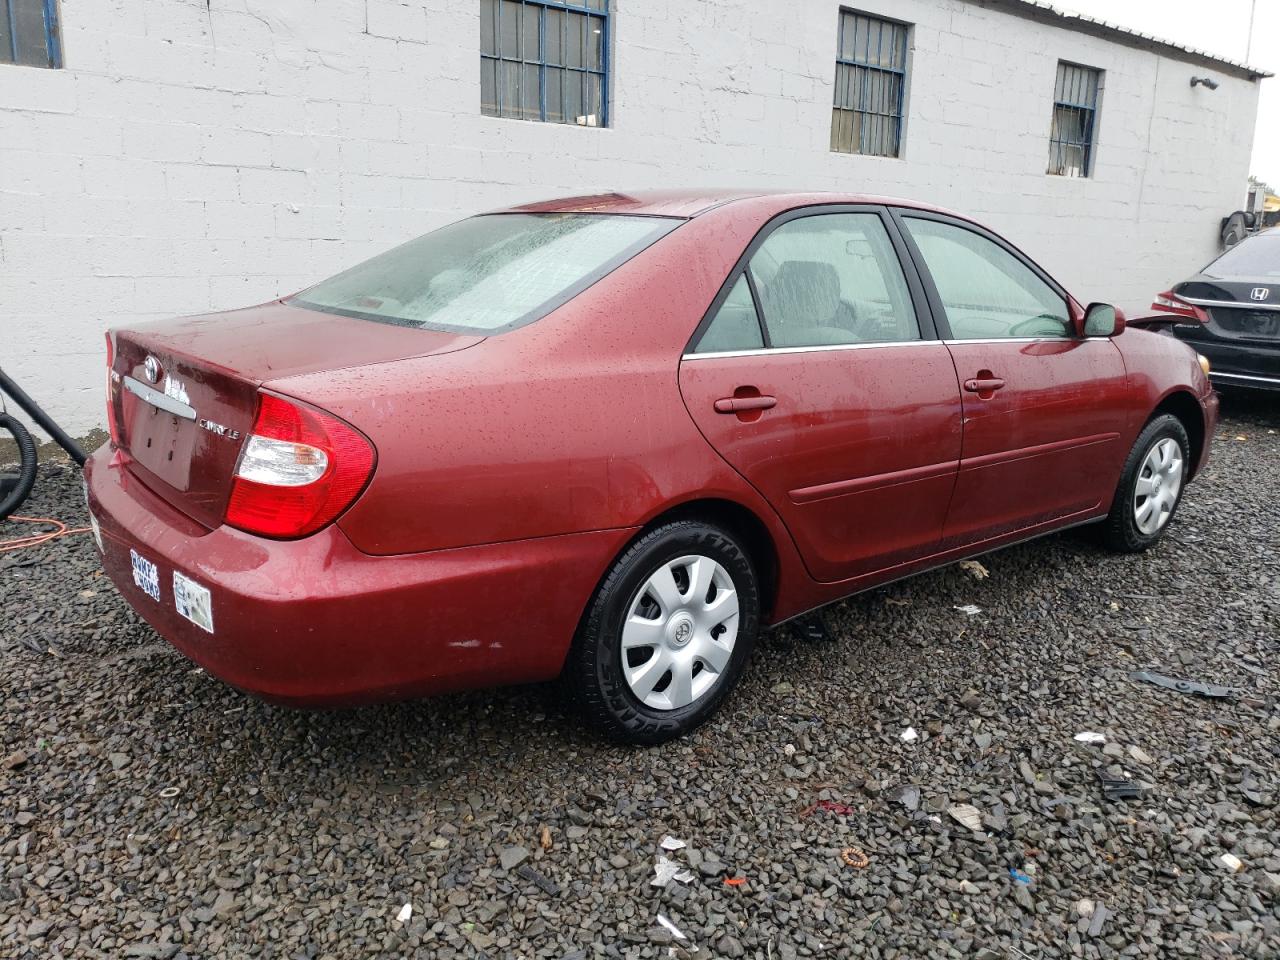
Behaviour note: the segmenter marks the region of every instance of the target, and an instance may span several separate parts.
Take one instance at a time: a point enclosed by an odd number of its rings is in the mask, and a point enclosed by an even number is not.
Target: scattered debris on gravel
[[[1142,557],[1108,556],[1077,531],[983,557],[981,568],[953,566],[834,606],[824,616],[832,643],[807,642],[785,628],[764,638],[742,686],[716,719],[686,741],[646,751],[603,745],[584,732],[544,687],[491,691],[346,712],[298,712],[254,701],[199,671],[135,618],[100,572],[91,536],[78,533],[0,556],[0,955],[9,958],[437,957],[926,958],[1280,957],[1280,716],[1277,712],[1280,622],[1280,403],[1229,399],[1213,463],[1191,490],[1164,544]],[[79,473],[53,464],[45,467],[26,513],[85,524]],[[1231,698],[1211,699],[1133,679],[1141,671],[1232,689]]]

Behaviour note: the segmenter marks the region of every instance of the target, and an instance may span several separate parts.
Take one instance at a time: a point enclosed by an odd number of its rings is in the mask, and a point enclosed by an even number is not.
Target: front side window
[[[563,304],[684,222],[674,218],[585,214],[500,214],[472,217],[418,238],[301,292],[288,302],[325,312],[421,328],[479,334],[497,333],[536,320]]]
[[[900,262],[879,216],[873,213],[815,215],[787,221],[772,232],[751,259],[749,267],[756,288],[770,347],[791,347],[919,340],[920,332]]]
[[[1091,175],[1097,120],[1098,96],[1101,83],[1101,70],[1064,62],[1058,62],[1050,136],[1048,174],[1085,178]]]
[[[607,126],[608,77],[607,72],[608,27],[608,0],[571,0],[546,4],[537,0],[481,0],[481,77],[482,111],[485,115],[588,126]]]
[[[0,0],[0,63],[53,68],[61,67],[61,57],[57,16],[57,0]]]
[[[1023,262],[990,239],[963,227],[928,219],[905,217],[904,221],[925,262],[943,306],[954,340],[1013,338],[1068,337],[1073,333],[1065,299]]]
[[[900,152],[906,80],[908,25],[899,22],[841,9],[840,14],[830,150],[837,152],[898,157]]]

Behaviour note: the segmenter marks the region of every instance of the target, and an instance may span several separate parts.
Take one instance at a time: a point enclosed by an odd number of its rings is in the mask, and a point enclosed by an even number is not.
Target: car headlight
[[[1210,362],[1207,357],[1201,354],[1197,354],[1199,364],[1204,374],[1208,376],[1210,372]]]

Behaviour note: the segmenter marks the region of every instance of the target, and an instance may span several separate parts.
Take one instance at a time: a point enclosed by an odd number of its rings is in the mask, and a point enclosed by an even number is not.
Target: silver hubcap
[[[1177,501],[1182,484],[1183,468],[1182,450],[1173,438],[1165,438],[1156,442],[1148,451],[1142,463],[1135,490],[1133,507],[1136,525],[1143,534],[1150,535],[1161,529],[1168,519]]]
[[[687,555],[663,564],[642,585],[630,603],[622,631],[621,648],[624,677],[632,693],[646,706],[658,710],[681,709],[702,698],[714,687],[729,664],[737,635],[739,618],[739,599],[732,580],[725,568],[706,556]]]

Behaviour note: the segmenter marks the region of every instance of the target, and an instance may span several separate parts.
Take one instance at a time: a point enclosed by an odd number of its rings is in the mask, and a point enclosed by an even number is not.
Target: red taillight
[[[117,419],[116,404],[116,397],[118,380],[114,375],[113,369],[115,348],[114,338],[110,330],[105,333],[106,343],[106,395],[107,419],[110,439],[112,447],[118,447],[120,443],[120,433]]]
[[[1187,301],[1172,291],[1166,291],[1157,295],[1150,309],[1185,317],[1200,323],[1208,323],[1209,315],[1200,307]]]
[[[224,520],[230,525],[263,536],[286,539],[307,536],[334,520],[352,502],[371,476],[375,453],[369,441],[351,426],[327,413],[266,393],[260,395],[260,407],[250,436],[245,439]]]

